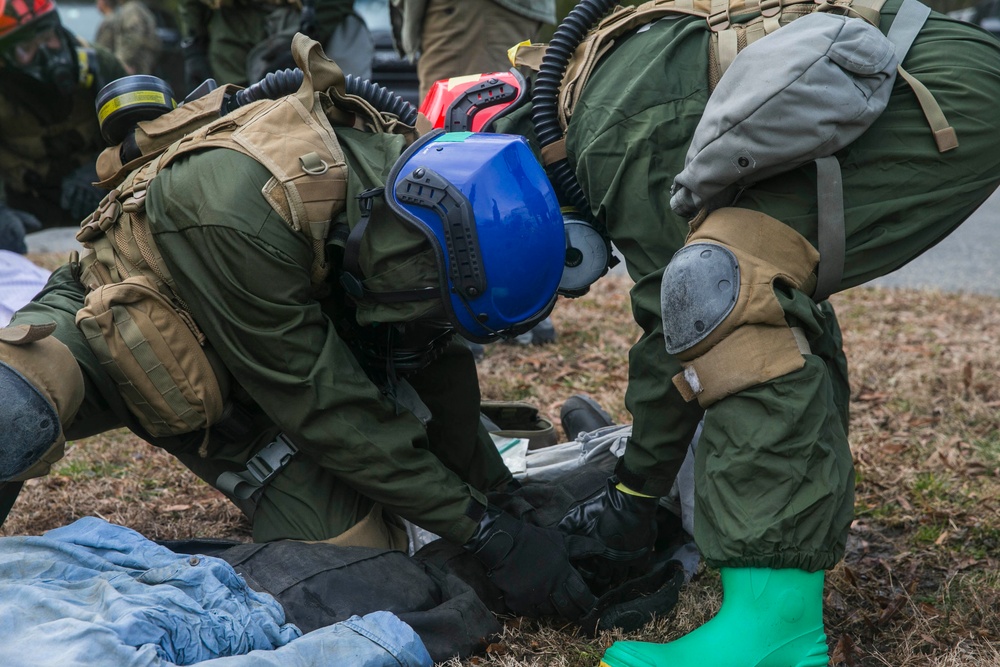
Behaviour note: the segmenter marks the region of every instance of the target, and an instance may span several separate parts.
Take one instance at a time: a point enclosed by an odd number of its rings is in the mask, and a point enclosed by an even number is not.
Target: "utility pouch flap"
[[[803,17],[747,46],[733,61],[710,98],[693,137],[682,172],[675,177],[670,207],[679,215],[690,217],[705,206],[711,209],[724,204],[735,187],[748,185],[841,150],[858,138],[885,109],[896,75],[897,59],[893,44],[876,28],[862,20],[826,13],[816,13]]]
[[[241,88],[228,83],[199,98],[185,103],[154,119],[139,122],[133,134],[140,156],[123,165],[121,158],[121,144],[107,148],[98,156],[97,171],[100,181],[98,185],[107,189],[120,184],[127,174],[157,156],[182,137],[218,119],[227,97],[235,94]]]
[[[199,340],[201,335],[187,316],[179,311],[144,276],[133,276],[119,283],[99,287],[87,294],[83,308],[77,313],[76,322],[102,366],[115,381],[128,408],[151,435],[158,437],[177,435],[205,429],[218,420],[223,410],[223,391],[219,378]]]

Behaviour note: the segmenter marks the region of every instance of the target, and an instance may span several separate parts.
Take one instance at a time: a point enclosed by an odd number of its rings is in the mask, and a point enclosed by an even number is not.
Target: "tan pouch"
[[[224,388],[203,346],[204,337],[187,314],[177,310],[145,276],[133,276],[119,283],[101,286],[88,293],[84,306],[77,314],[76,322],[105,371],[114,379],[128,408],[151,435],[158,437],[184,434],[207,428],[218,420],[223,410]]]

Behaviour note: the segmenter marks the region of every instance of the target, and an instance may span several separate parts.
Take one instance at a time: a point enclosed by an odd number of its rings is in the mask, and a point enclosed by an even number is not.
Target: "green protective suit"
[[[479,420],[479,382],[471,353],[462,342],[454,342],[427,367],[405,377],[432,416],[421,421],[405,402],[372,381],[333,323],[346,311],[337,268],[330,271],[331,295],[317,300],[309,284],[313,252],[306,238],[283,221],[259,193],[272,174],[255,160],[231,150],[213,148],[181,159],[157,175],[149,187],[145,206],[156,243],[184,301],[234,380],[235,418],[212,430],[205,456],[201,452],[203,432],[169,438],[151,438],[135,421],[73,321],[85,295],[68,266],[56,271],[44,291],[16,315],[12,324],[57,321],[56,337],[68,346],[84,371],[86,394],[82,408],[65,432],[71,440],[125,425],[148,441],[171,452],[206,481],[214,483],[221,472],[245,470],[246,461],[282,431],[301,451],[263,491],[252,517],[255,542],[286,538],[319,540],[334,537],[364,518],[375,503],[456,543],[464,543],[476,527],[486,491],[504,486],[511,477]],[[348,205],[357,208],[355,195],[382,182],[404,145],[401,137],[341,129],[337,132],[349,164]]]
[[[97,94],[105,84],[126,75],[123,67],[111,52],[98,47],[85,50],[89,70],[78,87],[68,99],[48,86],[44,86],[8,65],[0,66],[0,189],[0,202],[5,198],[10,207],[30,212],[46,225],[74,225],[80,223],[60,207],[61,180],[77,168],[87,163],[93,164],[106,145],[101,135],[95,105]],[[66,31],[67,38],[81,50],[85,43]]]
[[[634,418],[633,434],[618,473],[628,486],[651,495],[664,495],[670,487],[703,412],[697,403],[685,403],[671,381],[681,365],[664,350],[660,305],[662,271],[688,234],[688,221],[673,214],[669,205],[672,178],[683,168],[686,151],[709,96],[708,75],[709,32],[703,18],[663,19],[623,40],[598,65],[573,113],[567,136],[569,160],[598,220],[604,221],[635,282],[631,295],[634,315],[644,334],[632,349],[626,403]],[[837,320],[828,302],[817,305],[801,291],[777,290],[789,323],[806,330],[812,350],[802,369],[723,399],[707,410],[696,459],[696,540],[707,561],[713,566],[817,569],[830,568],[842,558],[853,510],[854,473],[847,438],[847,370]],[[862,137],[837,155],[842,165],[846,221],[846,264],[841,288],[854,286],[898,268],[944,238],[993,192],[1000,180],[1000,116],[994,108],[1000,96],[1000,43],[983,31],[934,12],[913,45],[903,65],[932,91],[957,133],[960,147],[941,155],[911,88],[898,79],[886,111]],[[816,245],[816,173],[811,164],[747,188],[734,206],[758,210],[787,223]],[[500,124],[500,131],[526,130],[529,109]],[[883,9],[881,30],[886,33],[901,1],[890,0]]]

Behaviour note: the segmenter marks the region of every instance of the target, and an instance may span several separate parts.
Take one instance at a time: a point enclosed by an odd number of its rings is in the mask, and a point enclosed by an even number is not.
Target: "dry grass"
[[[827,577],[825,608],[833,664],[848,666],[1000,666],[1000,573],[996,572],[1000,543],[1000,414],[1000,348],[994,338],[1000,327],[1000,299],[872,289],[856,289],[836,297],[852,372],[852,444],[858,476],[857,515],[845,561]],[[38,533],[91,513],[130,526],[155,539],[207,536],[247,539],[248,527],[237,511],[168,456],[121,432],[74,443],[52,476],[28,484],[2,534]],[[480,368],[485,397],[530,400],[556,423],[561,402],[574,393],[589,392],[621,422],[629,419],[622,400],[627,377],[627,349],[638,334],[629,314],[627,278],[611,276],[582,299],[561,302],[553,316],[561,336],[556,344],[544,347],[490,346]],[[447,665],[594,667],[603,649],[620,636],[608,633],[589,641],[558,625],[510,618],[504,633],[483,656]],[[687,587],[677,609],[629,638],[664,642],[696,627],[712,616],[720,601],[717,574],[706,570]]]

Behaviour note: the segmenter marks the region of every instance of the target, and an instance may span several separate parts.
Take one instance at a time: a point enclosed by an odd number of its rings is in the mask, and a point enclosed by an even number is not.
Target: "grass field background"
[[[996,570],[1000,544],[1000,344],[1000,300],[989,297],[859,288],[833,297],[841,319],[852,378],[851,441],[857,476],[856,515],[844,562],[827,574],[824,609],[834,666],[1000,665],[1000,573]],[[48,477],[30,481],[0,534],[37,534],[90,514],[131,527],[153,539],[176,539],[203,536],[249,540],[248,523],[221,495],[166,455],[122,430],[71,443],[65,458]],[[623,398],[627,379],[627,350],[639,333],[629,314],[627,277],[609,275],[581,299],[560,301],[553,315],[560,336],[555,344],[544,346],[492,345],[479,367],[485,398],[530,401],[557,424],[561,402],[575,393],[590,393],[621,423],[629,421]],[[511,618],[484,655],[448,665],[544,665],[595,666],[605,647],[620,636],[610,632],[588,641],[562,624]],[[676,610],[629,637],[664,642],[696,627],[712,616],[721,601],[717,572],[703,569],[685,589]],[[35,258],[52,268],[55,258]]]

